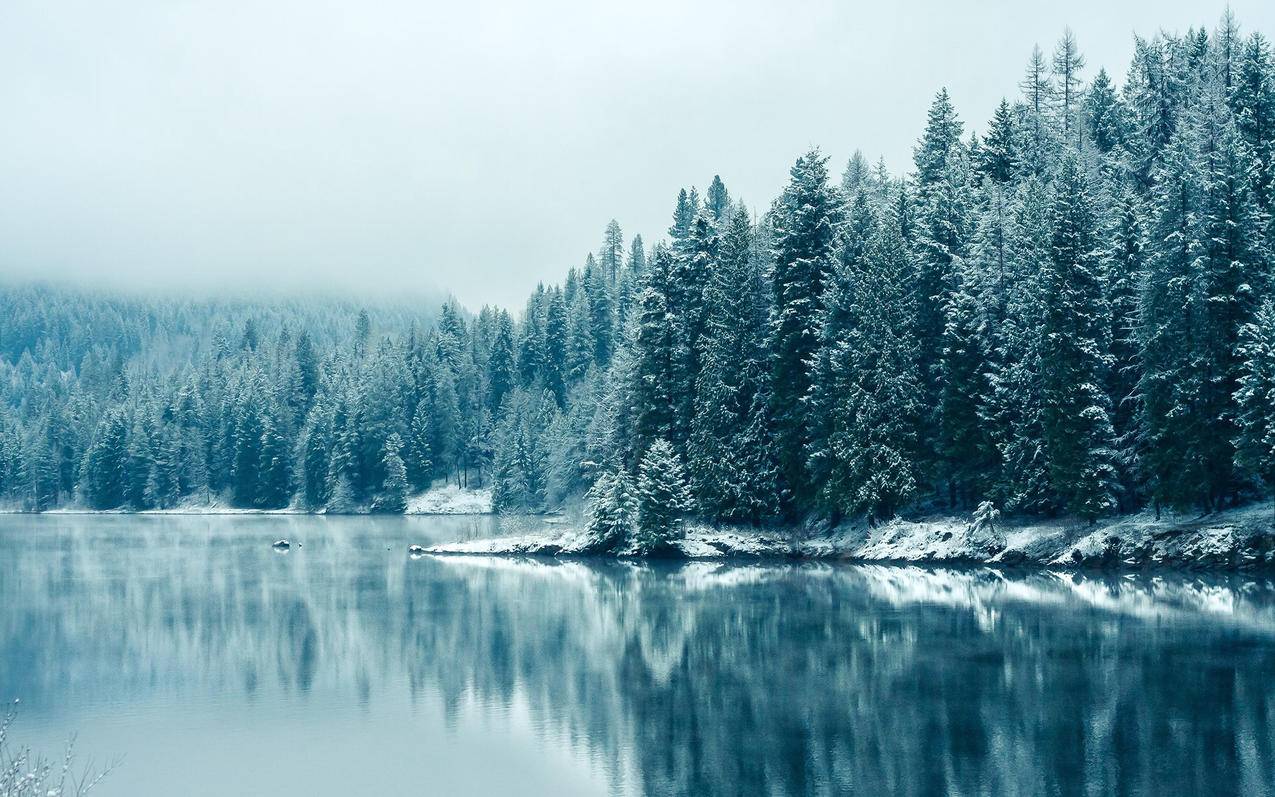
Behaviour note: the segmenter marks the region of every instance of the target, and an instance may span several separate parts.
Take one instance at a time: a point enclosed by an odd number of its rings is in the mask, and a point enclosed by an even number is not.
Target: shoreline
[[[1245,571],[1275,569],[1275,527],[1270,506],[1260,504],[1201,516],[1164,514],[1159,521],[1149,512],[1109,519],[1091,527],[1064,520],[997,524],[995,529],[974,528],[968,518],[944,517],[892,521],[872,529],[861,523],[846,523],[831,529],[812,524],[776,529],[759,529],[689,524],[685,536],[659,558],[696,561],[762,560],[835,561],[870,564],[1024,567],[1061,569]],[[555,533],[542,533],[425,546],[424,553],[439,556],[515,556],[560,559],[614,559],[631,561],[645,558],[622,550],[605,550],[576,529]]]

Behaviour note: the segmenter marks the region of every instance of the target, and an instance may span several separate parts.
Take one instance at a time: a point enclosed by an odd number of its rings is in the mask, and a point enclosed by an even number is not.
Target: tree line
[[[1229,13],[1217,27],[1139,39],[1122,85],[1101,69],[1090,77],[1075,37],[1068,30],[1049,57],[1034,49],[1016,94],[1002,101],[980,133],[968,132],[945,89],[934,97],[908,175],[897,176],[856,153],[837,180],[819,150],[798,157],[782,194],[762,210],[736,202],[721,179],[679,192],[667,237],[650,247],[611,221],[601,246],[559,284],[537,286],[518,317],[490,306],[471,316],[451,301],[426,316],[369,313],[310,303],[235,309],[140,300],[124,302],[51,289],[7,288],[0,322],[4,407],[0,423],[0,493],[33,510],[76,501],[92,507],[159,507],[215,497],[239,506],[401,511],[409,494],[440,480],[491,488],[498,509],[541,512],[588,493],[589,527],[601,536],[652,550],[691,514],[715,522],[766,524],[816,514],[883,520],[906,511],[962,511],[988,501],[1008,513],[1092,518],[1151,506],[1213,510],[1250,500],[1275,487],[1275,314],[1271,282],[1271,206],[1275,185],[1275,70],[1266,38],[1242,31]]]

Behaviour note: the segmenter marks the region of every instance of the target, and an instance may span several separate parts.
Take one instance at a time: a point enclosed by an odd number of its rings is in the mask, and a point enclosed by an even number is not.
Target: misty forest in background
[[[475,316],[449,301],[439,309],[370,308],[335,302],[217,303],[117,297],[39,285],[0,289],[0,492],[12,507],[159,508],[216,501],[243,507],[402,512],[410,495],[440,481],[491,489],[499,510],[544,512],[588,494],[588,528],[601,536],[653,550],[690,515],[714,522],[769,524],[816,514],[881,521],[902,512],[962,512],[989,504],[1009,514],[1094,518],[1153,506],[1213,510],[1260,498],[1275,488],[1275,306],[1272,289],[1272,206],[1275,201],[1275,66],[1265,37],[1241,31],[1229,13],[1216,28],[1139,40],[1122,86],[1102,69],[1091,75],[1070,31],[1049,56],[1034,50],[1015,96],[1002,102],[980,133],[967,132],[945,90],[937,93],[915,150],[914,170],[901,179],[856,153],[838,181],[818,150],[798,157],[783,195],[759,210],[734,202],[720,178],[678,194],[668,238],[649,247],[611,222],[601,247],[559,285],[537,287],[519,318],[489,306]]]

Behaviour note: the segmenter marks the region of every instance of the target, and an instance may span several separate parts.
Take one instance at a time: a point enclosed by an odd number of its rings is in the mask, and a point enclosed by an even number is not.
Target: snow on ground
[[[463,489],[450,484],[434,487],[409,499],[406,514],[426,514],[449,515],[484,514],[492,513],[492,493],[490,489]]]
[[[690,524],[676,552],[692,560],[755,558],[834,559],[868,562],[903,562],[941,564],[1044,565],[1065,568],[1127,568],[1162,565],[1190,568],[1239,569],[1275,566],[1275,519],[1270,505],[1265,504],[1201,516],[1165,514],[1158,520],[1149,512],[1088,524],[1081,521],[1051,520],[1022,523],[997,523],[994,529],[975,527],[967,517],[940,517],[891,521],[872,528],[861,522],[844,524],[833,529],[791,528],[762,530]],[[434,554],[580,556],[598,554],[584,534],[572,527],[514,537],[440,545],[428,550]]]

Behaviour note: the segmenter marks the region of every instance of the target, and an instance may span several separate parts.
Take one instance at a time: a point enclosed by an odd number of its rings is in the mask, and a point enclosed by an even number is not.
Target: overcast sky
[[[704,185],[719,172],[734,195],[763,206],[780,190],[793,158],[814,144],[830,155],[837,175],[855,148],[905,170],[933,93],[945,84],[966,124],[980,130],[1001,96],[1012,93],[1034,42],[1048,52],[1066,24],[1075,30],[1092,74],[1103,64],[1122,81],[1134,34],[1216,24],[1225,5],[1205,2],[930,2],[571,1],[430,3],[407,0],[209,0],[3,0],[0,4],[0,274],[167,287],[315,287],[406,293],[442,288],[473,308],[487,302],[518,306],[538,280],[555,281],[598,245],[609,218],[651,241],[664,233],[679,186]],[[1275,2],[1232,2],[1244,30],[1275,35]]]

